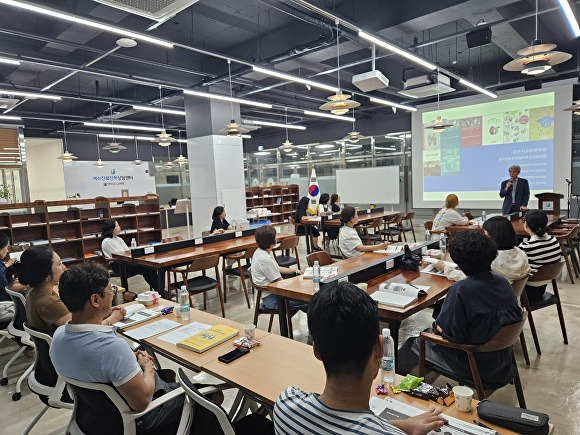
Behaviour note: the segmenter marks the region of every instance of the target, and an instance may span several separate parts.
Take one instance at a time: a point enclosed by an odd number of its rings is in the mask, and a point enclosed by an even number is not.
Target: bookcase
[[[294,214],[297,205],[299,201],[299,185],[291,184],[293,185],[264,187],[252,187],[246,189],[246,204],[247,210],[258,207],[262,208],[266,208],[277,215],[271,217],[270,220],[274,223],[285,223],[289,221],[288,218]]]
[[[12,245],[48,245],[60,256],[64,263],[71,264],[95,257],[94,251],[101,250],[101,231],[104,220],[111,218],[117,220],[123,230],[120,235],[129,246],[133,237],[139,245],[161,241],[162,233],[159,198],[155,193],[144,196],[111,198],[99,197],[92,199],[75,199],[60,201],[36,201],[32,203],[0,204],[0,231],[9,235]]]

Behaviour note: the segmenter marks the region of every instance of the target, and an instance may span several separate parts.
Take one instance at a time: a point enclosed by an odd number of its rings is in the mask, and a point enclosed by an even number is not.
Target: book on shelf
[[[225,325],[217,325],[189,337],[177,343],[177,346],[199,353],[201,353],[218,345],[239,334],[239,330]]]
[[[144,304],[134,304],[126,307],[126,311],[125,318],[120,321],[115,323],[114,326],[121,328],[125,328],[154,318],[160,316],[160,312],[145,308]]]
[[[30,224],[27,222],[16,222],[11,224],[13,228],[24,227],[28,226]]]
[[[39,239],[37,240],[32,240],[28,243],[30,243],[30,246],[45,245],[49,244],[49,240],[43,239]]]
[[[429,286],[424,286],[408,284],[394,283],[384,283],[379,285],[379,289],[372,294],[371,293],[371,298],[377,302],[388,305],[394,306],[400,308],[405,308],[418,300],[418,297],[426,295],[429,288]]]
[[[337,275],[338,273],[338,267],[328,266],[321,266],[320,269],[321,279],[325,279],[331,276]],[[304,280],[305,279],[313,279],[313,267],[307,267],[303,275]]]

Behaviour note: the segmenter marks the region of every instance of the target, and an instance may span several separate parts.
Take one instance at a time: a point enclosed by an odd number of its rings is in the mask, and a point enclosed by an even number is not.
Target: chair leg
[[[217,265],[216,266],[214,270],[215,270],[217,285],[216,287],[218,295],[220,302],[222,313],[222,317],[226,318],[225,317],[225,310],[224,301],[219,275],[219,271]]]
[[[45,405],[43,409],[41,411],[28,426],[24,432],[24,434],[22,435],[28,435],[28,434],[45,413],[50,407],[47,405]]]
[[[225,257],[222,257],[222,277],[223,287],[224,303],[227,303],[227,290],[226,271],[226,261]]]
[[[272,327],[274,315],[272,314],[271,313],[268,327],[268,332],[270,332]]]
[[[531,311],[528,311],[528,319],[533,338],[534,342],[537,352],[537,354],[541,355],[541,351],[539,342],[536,330],[535,325]]]
[[[288,326],[288,337],[291,339],[293,339],[293,329],[291,317],[289,301],[287,300],[285,300],[285,304],[286,314]]]
[[[12,357],[6,364],[4,367],[2,376],[3,380],[7,380],[7,376],[8,370],[9,368],[16,359],[25,351],[27,347],[26,346],[22,346]]]
[[[558,314],[559,319],[562,332],[564,344],[568,344],[568,342],[565,324],[564,319],[563,312],[559,295],[556,279],[553,279],[552,282],[554,293],[557,299],[557,303],[556,303]]]
[[[526,409],[526,405],[521,382],[518,369],[516,364],[514,355],[513,354],[513,348],[512,350],[512,357],[514,365],[516,370],[514,378],[514,384],[516,391],[520,408]]]
[[[297,246],[296,248],[295,246],[294,251],[295,257],[297,262],[297,266],[300,271],[301,269],[300,262],[298,252]]]
[[[485,392],[480,376],[475,358],[473,353],[468,353],[468,358],[472,374],[472,376],[476,389],[478,395],[478,399],[481,400],[485,399]]]
[[[15,392],[16,394],[20,394],[21,390],[21,384],[27,379],[29,375],[32,371],[34,369],[35,363],[32,363],[21,376],[18,380],[15,388]]]
[[[425,340],[421,339],[421,337],[419,337],[419,376],[423,378],[426,372],[425,361]]]
[[[248,291],[246,285],[244,277],[242,273],[240,277],[241,279],[242,287],[243,289],[247,304],[248,309],[252,308],[251,307],[250,304]]]
[[[562,247],[562,254],[564,257],[568,273],[570,280],[572,284],[575,284],[574,277],[574,273],[573,275],[572,271],[569,258],[565,249],[565,248]]]
[[[522,331],[520,334],[520,341],[522,348],[522,350],[526,364],[527,365],[529,366],[530,364],[529,356],[526,343],[524,334],[522,329]]]
[[[416,236],[414,230],[413,224],[411,220],[410,221],[411,229],[413,236],[413,237],[415,244],[417,240],[416,241]]]

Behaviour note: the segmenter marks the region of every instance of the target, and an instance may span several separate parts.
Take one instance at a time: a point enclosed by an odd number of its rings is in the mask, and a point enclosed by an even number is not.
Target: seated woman
[[[302,197],[299,202],[296,209],[294,217],[294,223],[300,223],[303,217],[307,216],[307,209],[310,201],[308,197]],[[318,244],[318,238],[320,234],[319,230],[313,225],[308,225],[310,232],[310,239],[313,252],[314,251],[322,251]],[[300,225],[296,227],[296,235],[306,235],[306,225]]]
[[[335,193],[330,196],[330,210],[334,213],[339,213],[341,210],[340,201],[340,197]],[[339,227],[333,226],[325,226],[324,229],[326,231],[327,237],[331,240],[337,240],[339,232]]]
[[[444,206],[437,214],[433,221],[432,231],[445,231],[446,226],[457,225],[464,225],[468,224],[469,218],[462,216],[455,210],[458,205],[458,197],[454,194],[449,194],[446,198]]]
[[[117,253],[121,253],[129,250],[129,248],[121,237],[117,236],[121,233],[121,228],[117,221],[113,219],[108,219],[103,223],[102,230],[102,236],[101,249],[103,254],[106,259],[112,259],[112,254]],[[131,277],[137,275],[142,275],[151,288],[157,289],[158,281],[157,273],[155,270],[132,263],[126,263],[125,266],[127,277]],[[110,265],[113,271],[120,274],[120,267],[118,262],[111,262]]]
[[[272,250],[276,244],[276,231],[274,227],[270,225],[265,225],[257,228],[254,234],[258,248],[253,255],[251,265],[251,269],[252,279],[255,284],[261,286],[266,286],[271,283],[282,279],[282,275],[289,275],[294,276],[302,273],[300,270],[286,267],[279,266],[271,255]],[[268,309],[277,309],[277,296],[264,291],[262,294],[262,304]],[[308,304],[302,301],[290,300],[290,309],[299,309],[305,312],[307,311]]]
[[[510,283],[503,277],[492,273],[491,265],[497,254],[497,247],[494,241],[481,232],[473,231],[460,231],[449,240],[449,252],[452,259],[468,277],[452,285],[446,297],[441,310],[435,321],[436,331],[451,342],[478,344],[486,343],[504,326],[521,320],[521,311]],[[471,373],[466,353],[460,350],[439,346],[433,343],[426,342],[426,361],[454,373],[460,378],[471,379]],[[475,354],[482,382],[505,382],[512,363],[510,349],[499,350],[499,351]],[[399,353],[399,372],[406,374],[418,363],[418,338],[410,337]]]
[[[320,197],[319,201],[318,210],[318,215],[321,216],[326,216],[326,215],[331,213],[331,206],[328,204],[330,197],[328,193],[323,193]]]
[[[338,194],[335,193],[331,195],[330,201],[331,209],[333,213],[336,213],[341,211],[341,200]]]
[[[8,286],[11,290],[21,292],[27,289],[28,287],[23,285],[18,282],[18,279],[14,280],[13,281],[12,276],[6,274],[7,269],[16,263],[16,259],[9,259],[9,252],[10,238],[4,233],[0,233],[0,301],[11,301],[10,297],[5,290]]]
[[[561,248],[557,239],[553,236],[546,234],[548,219],[546,213],[542,210],[528,210],[524,216],[524,230],[531,236],[528,240],[523,242],[519,246],[527,255],[529,263],[531,269],[530,276],[534,275],[542,265],[546,264],[559,263],[562,259]],[[546,288],[547,282],[539,281],[535,282],[528,282],[525,289],[529,300],[541,300]]]
[[[495,241],[498,247],[498,254],[491,265],[492,272],[505,277],[511,283],[524,277],[528,276],[530,269],[528,262],[528,258],[525,252],[516,246],[516,235],[512,223],[507,219],[501,216],[494,216],[484,222],[483,227],[485,234]],[[454,281],[457,281],[466,277],[457,267],[446,265],[441,261],[435,264],[438,270],[443,270],[447,278]]]
[[[354,207],[347,206],[343,208],[341,215],[341,221],[343,225],[340,229],[339,236],[339,248],[343,255],[348,258],[362,254],[364,252],[374,251],[388,248],[389,243],[385,242],[375,245],[363,245],[363,244],[354,226],[358,223],[358,215]]]
[[[224,207],[218,206],[214,208],[212,216],[212,223],[210,231],[211,234],[219,234],[223,233],[228,230],[232,230],[233,228],[225,218],[226,214]]]
[[[17,276],[21,284],[31,286],[26,296],[26,308],[27,323],[33,328],[52,336],[56,329],[71,319],[71,315],[69,311],[61,300],[57,291],[57,287],[60,277],[66,268],[61,261],[59,256],[49,247],[43,245],[31,247],[23,252],[19,263],[16,263],[6,272]],[[125,310],[118,307],[113,309],[109,316],[102,323],[107,326],[124,319]]]

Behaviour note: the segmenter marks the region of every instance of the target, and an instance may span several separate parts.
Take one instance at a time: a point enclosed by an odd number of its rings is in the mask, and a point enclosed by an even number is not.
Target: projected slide
[[[452,192],[460,195],[460,200],[476,201],[497,200],[501,181],[508,178],[506,169],[513,164],[519,164],[522,169],[521,176],[528,180],[532,193],[553,191],[555,118],[554,112],[555,92],[538,94],[441,110],[440,115],[452,126],[439,133],[425,127],[433,122],[437,115],[437,110],[424,112],[421,117],[423,140],[422,156],[423,164],[423,201],[442,201],[446,194]]]

